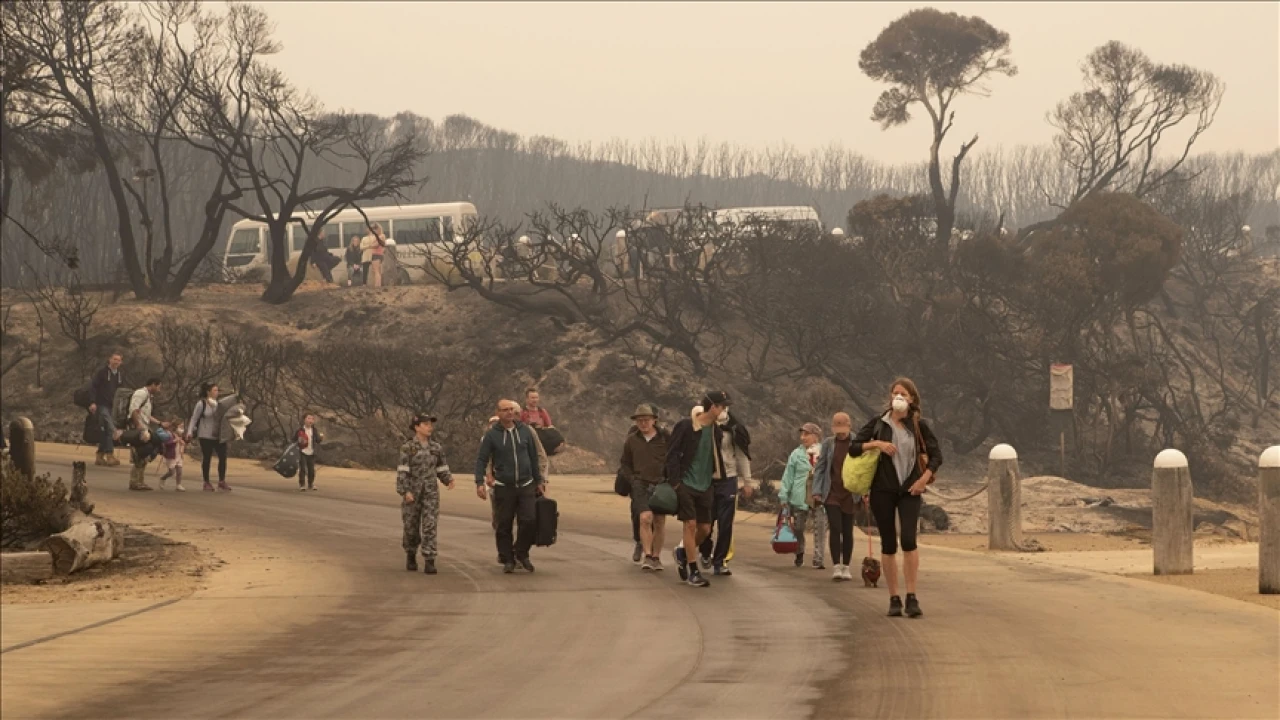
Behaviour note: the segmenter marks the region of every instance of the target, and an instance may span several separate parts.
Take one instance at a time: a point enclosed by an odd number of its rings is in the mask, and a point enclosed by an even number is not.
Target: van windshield
[[[228,254],[256,254],[260,251],[259,231],[257,228],[235,229],[228,250]]]

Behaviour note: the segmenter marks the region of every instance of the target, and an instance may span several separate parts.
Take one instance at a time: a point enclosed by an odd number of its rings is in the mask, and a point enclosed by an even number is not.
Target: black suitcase
[[[544,496],[535,499],[535,545],[541,547],[552,546],[556,541],[557,537],[558,515],[557,501]]]

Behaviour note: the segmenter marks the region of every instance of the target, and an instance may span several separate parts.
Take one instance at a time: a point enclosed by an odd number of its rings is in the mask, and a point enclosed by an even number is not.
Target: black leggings
[[[830,555],[834,564],[848,565],[851,561],[854,541],[853,535],[854,517],[852,513],[843,513],[839,505],[825,505],[828,522],[829,545]]]
[[[212,457],[215,451],[218,457],[218,474],[220,482],[225,482],[227,463],[227,444],[213,440],[200,438],[200,444],[202,452],[202,471],[204,483],[210,483],[210,469]]]
[[[895,528],[895,510],[900,521],[901,545],[903,550],[907,552],[915,551],[917,547],[916,539],[918,523],[923,502],[922,496],[892,491],[880,491],[872,490],[870,497],[871,509],[881,536],[882,555],[893,555],[897,553],[898,534]]]

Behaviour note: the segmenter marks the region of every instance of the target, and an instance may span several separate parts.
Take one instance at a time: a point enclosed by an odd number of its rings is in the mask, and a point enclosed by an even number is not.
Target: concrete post
[[[31,478],[35,477],[35,468],[34,427],[32,422],[23,416],[10,422],[10,459],[19,471]]]
[[[1186,456],[1178,450],[1169,449],[1161,452],[1155,459],[1152,480],[1153,524],[1153,558],[1155,575],[1189,574],[1193,573],[1193,489]]]
[[[1260,495],[1259,518],[1261,533],[1259,548],[1259,594],[1280,594],[1280,444],[1269,448],[1262,453],[1259,462],[1259,479]]]
[[[988,484],[987,492],[988,496],[989,549],[1013,551],[1020,550],[1022,543],[1020,474],[1016,450],[1008,444],[1000,444],[993,448],[989,455]]]

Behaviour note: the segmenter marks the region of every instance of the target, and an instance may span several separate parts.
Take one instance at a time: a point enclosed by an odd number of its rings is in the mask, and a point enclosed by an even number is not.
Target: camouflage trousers
[[[406,552],[420,551],[424,557],[433,558],[437,556],[437,530],[439,511],[439,489],[433,478],[430,485],[420,493],[414,493],[414,502],[402,504],[403,537],[402,546]]]
[[[129,487],[132,489],[146,487],[145,480],[145,475],[147,463],[139,459],[135,453],[131,456],[130,481]]]

